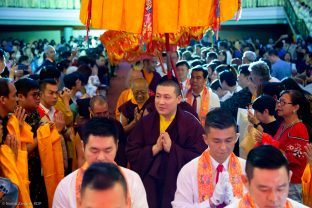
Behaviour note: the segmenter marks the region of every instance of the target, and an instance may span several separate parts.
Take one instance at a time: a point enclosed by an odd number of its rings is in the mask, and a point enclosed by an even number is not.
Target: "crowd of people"
[[[101,207],[106,204],[110,207],[239,207],[301,207],[312,206],[312,144],[312,98],[311,94],[312,70],[312,39],[293,41],[288,35],[283,35],[276,41],[270,40],[264,44],[256,39],[249,38],[233,41],[221,40],[211,44],[209,38],[163,55],[169,56],[172,64],[165,64],[155,56],[147,56],[133,64],[128,73],[126,88],[119,96],[115,109],[115,115],[110,115],[106,91],[117,68],[108,62],[104,48],[95,37],[88,44],[81,38],[71,38],[70,42],[57,44],[53,41],[39,40],[32,43],[16,40],[5,40],[1,42],[0,57],[0,140],[0,197],[1,203],[11,207],[21,206],[60,207]],[[247,122],[237,128],[237,119],[239,112],[243,112]],[[169,69],[174,76],[168,75]]]

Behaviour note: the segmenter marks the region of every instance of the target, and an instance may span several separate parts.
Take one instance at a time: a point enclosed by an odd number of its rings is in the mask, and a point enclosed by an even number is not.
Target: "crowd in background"
[[[229,110],[236,119],[240,107],[246,109],[252,104],[255,114],[247,112],[249,122],[254,129],[255,145],[270,144],[276,145],[275,140],[281,142],[277,146],[284,152],[290,163],[299,164],[292,169],[294,176],[291,181],[292,187],[289,196],[302,203],[301,186],[301,179],[306,163],[303,147],[311,141],[312,63],[312,41],[310,37],[306,40],[299,39],[294,40],[288,35],[283,35],[277,40],[269,39],[267,43],[262,43],[256,38],[249,37],[241,40],[220,40],[212,43],[208,37],[199,42],[193,42],[186,48],[180,48],[171,54],[175,67],[166,66],[162,67],[157,57],[151,57],[132,64],[132,68],[129,73],[129,83],[126,94],[121,94],[117,106],[113,106],[116,111],[115,119],[121,123],[124,137],[119,146],[117,163],[126,167],[131,159],[126,157],[125,150],[127,139],[137,124],[146,115],[156,110],[152,105],[146,105],[147,101],[153,103],[150,98],[155,97],[156,89],[152,86],[154,78],[159,77],[155,84],[171,69],[176,68],[175,73],[181,85],[183,99],[188,107],[194,110],[194,114],[202,124],[203,112],[207,112],[214,107],[219,107]],[[81,37],[76,38],[72,37],[69,42],[62,40],[60,44],[52,40],[39,40],[28,43],[22,40],[14,39],[1,40],[3,70],[0,76],[9,78],[16,83],[22,82],[26,78],[38,81],[37,87],[40,92],[40,103],[58,112],[62,112],[62,116],[52,115],[51,120],[55,121],[58,132],[62,137],[62,151],[64,162],[64,175],[68,174],[80,167],[84,162],[80,141],[79,130],[84,121],[97,114],[108,117],[107,111],[96,112],[97,103],[108,105],[105,100],[96,96],[106,96],[105,91],[110,84],[110,79],[115,76],[116,66],[109,63],[103,46],[97,38],[92,38],[88,43]],[[45,186],[43,181],[39,187],[31,186],[31,200],[50,200],[49,196],[42,196],[42,191]],[[200,105],[203,101],[195,103],[196,97],[194,93],[201,94],[204,88],[210,93],[209,109]],[[293,133],[289,126],[299,129],[307,129],[301,134],[292,135],[302,141],[289,143],[286,136]],[[34,172],[38,173],[37,162],[29,162],[29,172],[31,184],[36,181],[38,176],[31,176]],[[122,105],[131,101],[134,107],[129,108]],[[138,106],[144,107],[147,111],[138,112]],[[52,103],[48,104],[50,94],[54,96]],[[16,84],[17,94],[21,93],[21,88]],[[35,158],[41,157],[38,152],[33,152]],[[292,144],[297,151],[288,150]],[[238,144],[235,153],[239,155]],[[31,123],[36,119],[30,118]],[[58,89],[47,88],[52,86]],[[270,140],[265,136],[270,135]],[[34,129],[40,129],[37,125]],[[39,111],[35,109],[32,113]],[[128,114],[129,109],[133,111]]]

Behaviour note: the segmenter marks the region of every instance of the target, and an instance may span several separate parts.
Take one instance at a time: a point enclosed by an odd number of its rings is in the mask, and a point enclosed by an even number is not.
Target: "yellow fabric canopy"
[[[217,31],[221,22],[231,19],[241,11],[241,0],[167,0],[136,0],[135,3],[130,0],[99,0],[95,1],[89,0],[81,0],[80,18],[81,22],[89,27],[108,30],[99,38],[106,47],[110,62],[117,63],[123,60],[133,62],[143,55],[156,55],[165,50],[166,42],[165,34],[169,34],[169,43],[183,47],[187,46],[191,39],[200,40],[206,31],[210,27]],[[87,19],[90,18],[90,23]]]
[[[153,33],[175,33],[182,27],[191,27],[195,26],[206,27],[210,27],[214,18],[215,18],[216,0],[154,0],[152,3],[152,17]],[[140,34],[142,32],[142,28],[144,17],[145,0],[135,0],[135,4],[133,0],[93,0],[91,10],[91,27],[99,29],[103,29],[119,31],[123,31]],[[222,22],[233,18],[235,14],[240,8],[240,1],[236,0],[218,0],[220,4],[220,21]],[[86,25],[87,24],[88,10],[88,4],[90,0],[81,0],[80,18],[81,22]]]

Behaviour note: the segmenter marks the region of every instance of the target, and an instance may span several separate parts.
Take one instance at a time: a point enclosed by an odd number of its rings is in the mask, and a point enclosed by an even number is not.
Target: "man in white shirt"
[[[241,176],[245,174],[244,170],[245,166],[245,160],[237,157],[234,155],[233,150],[238,137],[236,130],[236,122],[231,113],[226,110],[220,108],[216,108],[209,112],[206,117],[204,140],[209,147],[202,155],[194,159],[185,165],[181,170],[178,176],[177,183],[177,188],[172,206],[175,208],[183,207],[192,208],[223,207],[232,202],[234,197],[238,198],[242,197],[244,190]]]
[[[186,100],[194,109],[197,113],[201,123],[203,127],[205,122],[205,117],[209,110],[216,107],[220,107],[220,101],[218,96],[206,85],[207,81],[208,71],[204,69],[200,66],[196,66],[191,69],[191,80],[190,78],[191,87],[188,91],[186,95]]]
[[[53,208],[76,208],[80,201],[80,193],[76,193],[78,189],[80,192],[80,187],[83,175],[88,166],[96,162],[107,162],[114,163],[114,159],[116,155],[118,144],[118,131],[114,122],[107,118],[93,118],[85,124],[82,138],[84,143],[84,154],[86,162],[81,168],[71,173],[60,182],[55,192],[53,203]],[[131,199],[131,207],[138,208],[144,208],[148,207],[147,203],[146,194],[143,184],[138,174],[128,169],[121,167],[119,167],[126,179]]]
[[[81,202],[80,204],[81,208],[103,208],[103,206],[108,207],[114,207],[123,208],[130,207],[130,197],[126,180],[123,174],[115,164],[109,163],[94,163],[87,169],[84,175],[81,187]]]
[[[289,164],[286,158],[281,151],[270,145],[262,145],[262,146],[255,148],[248,153],[246,164],[246,175],[248,176],[243,176],[243,180],[248,189],[248,193],[245,194],[240,200],[236,200],[231,204],[226,207],[231,208],[247,208],[251,208],[255,207],[259,208],[272,207],[283,208],[290,207],[303,208],[308,207],[288,198],[287,199],[289,188],[289,183],[292,173],[289,168]]]
[[[188,78],[189,70],[190,67],[187,61],[185,60],[181,60],[176,63],[176,67],[177,75],[182,86],[182,95],[184,99],[185,97],[187,92],[190,88],[190,79]]]

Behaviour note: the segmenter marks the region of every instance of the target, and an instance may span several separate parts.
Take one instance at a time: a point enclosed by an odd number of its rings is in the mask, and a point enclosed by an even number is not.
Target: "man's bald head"
[[[143,104],[148,98],[148,85],[147,81],[143,78],[138,78],[134,80],[133,81],[131,85],[131,89],[133,93],[135,99],[139,104]]]
[[[91,115],[91,117],[109,117],[108,103],[106,99],[102,96],[101,95],[97,95],[97,96],[92,97],[90,101],[90,106],[89,110]]]

